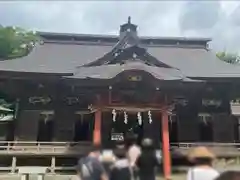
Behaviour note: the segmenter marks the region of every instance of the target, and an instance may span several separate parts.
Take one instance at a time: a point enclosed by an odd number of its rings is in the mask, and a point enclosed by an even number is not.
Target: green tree
[[[9,27],[0,27],[0,59],[10,59],[27,55],[32,49],[37,41],[38,41],[38,36],[32,31],[28,31],[21,28]]]
[[[240,59],[239,55],[238,54],[230,53],[222,52],[218,52],[216,55],[219,59],[231,64],[234,64],[239,63]]]

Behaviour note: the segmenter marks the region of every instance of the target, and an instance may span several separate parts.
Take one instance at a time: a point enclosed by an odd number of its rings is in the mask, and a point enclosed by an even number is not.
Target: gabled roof
[[[148,53],[146,48],[141,47],[140,41],[137,35],[137,26],[131,23],[129,17],[128,23],[121,25],[120,32],[120,38],[118,42],[113,46],[111,50],[101,57],[100,57],[94,61],[79,67],[78,72],[72,78],[84,79],[89,78],[94,79],[111,79],[123,72],[133,70],[143,71],[150,74],[155,78],[161,80],[182,80],[186,77],[182,75],[180,71],[167,65]]]
[[[86,67],[104,64],[105,69],[109,71],[109,68],[105,68],[106,64],[112,65],[116,62],[117,64],[125,61],[125,57],[129,60],[129,52],[133,54],[140,53],[134,58],[145,65],[151,66],[150,69],[155,66],[161,68],[158,70],[162,72],[162,68],[174,69],[174,71],[178,71],[187,78],[205,78],[240,77],[240,67],[235,65],[228,64],[219,60],[214,53],[207,49],[207,44],[210,39],[204,38],[170,38],[148,37],[139,37],[135,39],[135,43],[131,43],[126,46],[125,42],[128,42],[126,34],[134,39],[133,34],[127,32],[124,36],[116,36],[94,35],[67,34],[55,33],[39,33],[43,41],[35,47],[29,55],[21,58],[3,61],[0,62],[0,73],[11,72],[46,73],[44,74],[53,73],[61,75],[59,76],[74,75],[75,78],[80,71],[87,71]],[[120,49],[122,52],[115,57],[115,53],[119,53]],[[115,66],[119,67],[115,64],[113,69],[117,69]],[[89,72],[92,70],[89,67]]]
[[[67,78],[82,79],[111,79],[124,72],[129,71],[135,70],[139,71],[143,71],[151,75],[155,78],[159,80],[183,80],[188,79],[179,70],[171,68],[158,67],[150,66],[140,62],[128,62],[130,63],[122,64],[114,64],[97,66],[85,67],[79,67],[76,73],[72,76],[71,76]]]

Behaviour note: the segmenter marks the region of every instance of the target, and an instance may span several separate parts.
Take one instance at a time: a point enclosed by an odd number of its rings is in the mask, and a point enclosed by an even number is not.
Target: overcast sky
[[[4,26],[7,25],[12,25],[35,30],[56,32],[106,34],[118,34],[119,25],[125,23],[129,14],[132,18],[132,22],[138,25],[139,35],[150,36],[162,36],[209,37],[213,39],[211,47],[216,50],[227,50],[233,52],[240,52],[240,1],[197,1],[190,0],[188,1],[126,1],[84,1],[74,1],[70,2],[62,1],[32,1],[22,1],[0,2],[0,24]]]

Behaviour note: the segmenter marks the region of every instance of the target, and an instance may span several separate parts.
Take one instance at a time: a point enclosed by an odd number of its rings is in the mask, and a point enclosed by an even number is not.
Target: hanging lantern
[[[126,112],[124,110],[124,123],[127,124],[128,122],[128,116]]]
[[[112,117],[113,122],[116,122],[116,116],[117,114],[115,109],[112,110],[113,119]]]
[[[148,111],[149,124],[153,123],[152,122],[152,118],[151,111]]]
[[[140,112],[137,113],[138,123],[140,125],[142,125],[142,117]]]

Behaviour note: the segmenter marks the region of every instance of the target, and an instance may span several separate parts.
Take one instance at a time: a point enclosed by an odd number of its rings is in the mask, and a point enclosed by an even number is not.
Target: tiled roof
[[[94,61],[110,51],[114,45],[118,40],[117,36],[109,36],[81,35],[50,33],[42,33],[45,43],[37,45],[29,55],[21,58],[3,61],[0,62],[0,71],[40,73],[54,73],[59,74],[70,73],[74,74],[77,70],[88,71],[85,69],[78,69],[78,67]],[[168,65],[181,71],[182,74],[186,77],[192,78],[193,77],[197,78],[204,77],[240,77],[240,67],[235,65],[228,64],[217,59],[214,53],[206,49],[206,44],[210,39],[204,39],[170,38],[140,37],[140,43],[143,47],[147,48],[147,52],[163,63]],[[112,71],[107,67],[102,67],[107,71]]]

